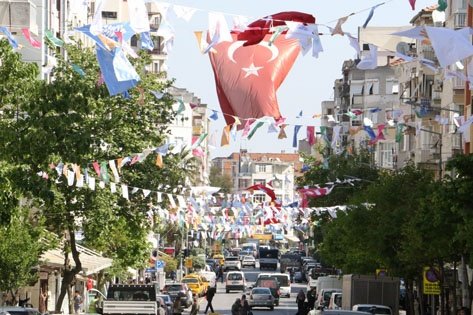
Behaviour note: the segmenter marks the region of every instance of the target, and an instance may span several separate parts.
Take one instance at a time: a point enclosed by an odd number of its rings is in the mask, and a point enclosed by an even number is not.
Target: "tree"
[[[150,201],[141,194],[130,195],[129,200],[111,192],[109,188],[92,190],[69,185],[57,166],[70,171],[79,166],[82,174],[92,161],[105,162],[125,156],[129,156],[163,144],[166,140],[167,126],[174,117],[172,97],[167,93],[159,100],[149,91],[164,91],[172,82],[160,80],[143,69],[150,61],[144,52],[134,65],[142,76],[138,88],[129,91],[129,97],[118,96],[110,97],[104,85],[98,85],[99,69],[92,50],[78,46],[66,45],[68,61],[58,56],[58,64],[52,82],[38,81],[33,78],[37,73],[32,65],[24,66],[19,61],[19,56],[11,51],[2,40],[0,52],[1,69],[11,69],[9,75],[20,73],[17,68],[31,71],[25,90],[21,84],[16,84],[15,95],[22,95],[16,100],[12,97],[3,97],[5,110],[1,128],[0,144],[3,148],[1,158],[8,163],[16,164],[21,171],[15,179],[22,189],[43,200],[44,204],[39,210],[49,230],[65,237],[63,244],[66,265],[74,260],[74,267],[65,269],[55,311],[59,312],[64,298],[75,278],[82,268],[75,232],[80,230],[84,232],[85,242],[116,259],[116,264],[123,266],[143,263],[147,249],[145,231],[149,230],[151,225],[147,215]],[[163,190],[172,192],[175,187],[185,183],[179,168],[159,168],[148,158],[131,166],[122,168],[121,181],[131,187],[154,188],[173,179]],[[2,91],[13,85],[9,80],[1,80],[0,87]],[[107,172],[102,172],[100,179],[106,183],[113,180]],[[78,65],[86,75],[76,71]],[[38,176],[39,171],[48,174],[42,177]]]
[[[233,188],[233,184],[230,176],[226,175],[222,175],[219,168],[215,166],[212,166],[210,170],[209,181],[210,179],[210,185],[215,187],[219,187],[221,188],[219,192],[227,194],[231,192]]]

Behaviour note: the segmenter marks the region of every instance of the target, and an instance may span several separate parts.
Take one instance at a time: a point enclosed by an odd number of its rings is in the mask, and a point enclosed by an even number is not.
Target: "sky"
[[[174,47],[168,55],[168,76],[175,79],[175,86],[186,89],[194,94],[211,109],[220,110],[212,70],[208,56],[200,52],[193,31],[205,31],[208,27],[208,12],[222,12],[225,16],[229,27],[233,26],[232,19],[235,14],[247,17],[250,22],[272,14],[284,11],[298,11],[313,14],[316,18],[316,23],[334,27],[339,18],[354,13],[343,26],[343,30],[357,36],[359,26],[363,25],[372,7],[383,2],[379,0],[233,0],[175,0],[170,3],[198,9],[189,22],[171,15],[169,21],[175,31]],[[349,45],[347,37],[324,35],[320,38],[324,49],[317,59],[310,54],[299,56],[277,93],[280,111],[289,124],[313,125],[320,126],[320,120],[312,118],[313,114],[321,114],[321,102],[325,100],[333,100],[333,85],[335,80],[341,78],[342,61],[356,58],[355,50]],[[293,133],[293,125],[287,128],[287,139],[279,140],[276,133],[267,133],[267,124],[260,128],[251,140],[241,139],[241,131],[236,141],[231,140],[231,145],[211,150],[211,157],[227,156],[241,149],[246,149],[250,152],[296,152],[297,149],[292,147]],[[437,3],[437,0],[416,0],[416,11],[412,10],[408,0],[386,0],[383,5],[377,7],[368,26],[408,26],[410,19],[423,8]],[[220,113],[219,120],[211,123],[211,133],[215,133],[219,143],[225,122]],[[319,26],[319,32],[329,34],[327,27]],[[305,130],[301,129],[298,139],[305,139]],[[303,118],[296,118],[302,110]]]

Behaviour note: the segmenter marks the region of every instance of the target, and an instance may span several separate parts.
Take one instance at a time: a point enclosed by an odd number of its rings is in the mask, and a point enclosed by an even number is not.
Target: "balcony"
[[[467,26],[467,14],[465,13],[455,13],[453,14],[454,28],[457,29],[462,28]]]

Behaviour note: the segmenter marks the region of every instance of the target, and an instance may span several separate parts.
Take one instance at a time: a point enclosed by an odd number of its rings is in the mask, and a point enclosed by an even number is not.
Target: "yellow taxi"
[[[209,282],[203,277],[197,274],[189,274],[182,279],[182,283],[185,283],[189,288],[192,291],[193,295],[199,296],[203,296],[206,294],[209,284]]]
[[[223,266],[225,262],[225,258],[224,255],[220,254],[215,254],[214,256],[213,254],[213,259],[217,260],[218,261],[220,266]]]

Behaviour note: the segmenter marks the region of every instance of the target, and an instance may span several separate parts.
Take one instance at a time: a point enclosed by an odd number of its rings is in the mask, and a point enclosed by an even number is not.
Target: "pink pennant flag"
[[[242,135],[242,137],[247,137],[250,131],[252,123],[254,122],[254,119],[248,119],[246,122]]]
[[[409,0],[409,2],[411,6],[412,10],[415,10],[415,6],[416,0]]]
[[[94,169],[98,176],[100,177],[101,174],[100,169],[99,163],[96,161],[92,163]]]
[[[191,109],[195,109],[196,108],[200,106],[198,104],[190,103],[189,102],[189,107],[190,105]]]
[[[378,131],[377,137],[377,140],[385,140],[384,134],[383,133],[385,126],[386,125],[382,124],[377,127]]]
[[[27,28],[22,28],[22,32],[25,37],[32,46],[39,49],[40,47],[41,49],[41,43],[39,42],[31,36],[30,30]]]
[[[315,126],[307,126],[307,140],[310,146],[312,146],[314,145],[316,141],[315,134]]]
[[[354,15],[352,14],[349,15],[344,17],[343,17],[338,20],[336,25],[334,29],[333,28],[331,34],[332,36],[338,34],[343,36],[345,34],[343,30],[342,31],[342,26],[347,20],[350,15]]]
[[[192,150],[192,152],[193,156],[198,157],[199,157],[203,158],[205,154],[202,148],[200,147],[198,147]]]

